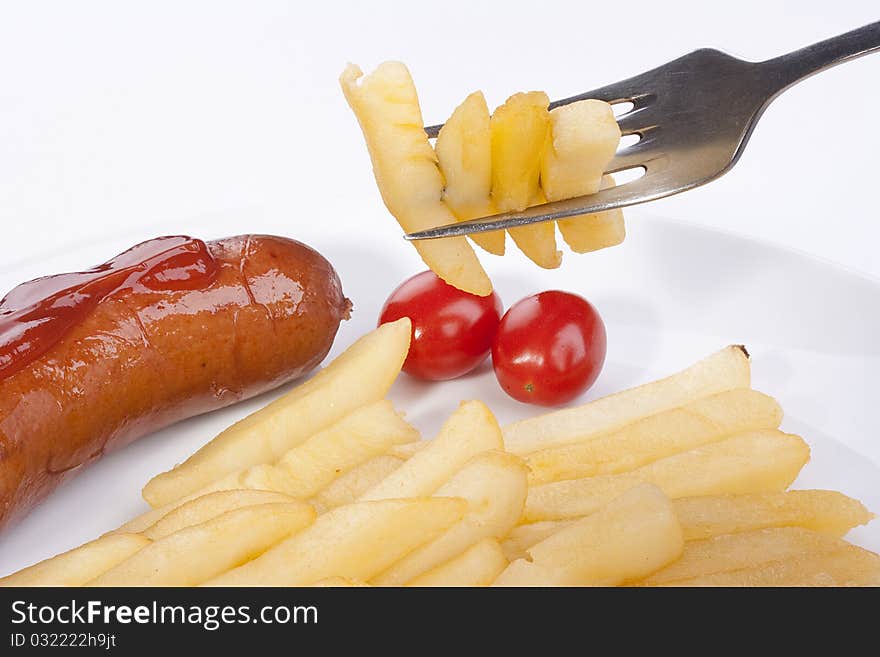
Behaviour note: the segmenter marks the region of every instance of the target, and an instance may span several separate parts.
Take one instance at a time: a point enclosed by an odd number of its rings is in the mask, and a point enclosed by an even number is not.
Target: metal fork
[[[589,195],[535,206],[519,212],[509,212],[434,228],[406,235],[409,240],[430,239],[503,229],[639,204],[686,191],[714,180],[732,168],[740,157],[759,118],[772,100],[790,86],[822,70],[880,49],[880,21],[761,63],[744,61],[714,49],[701,49],[632,78],[550,104],[552,108],[585,99],[600,99],[612,104],[630,102],[634,107],[617,119],[623,135],[638,134],[640,141],[616,153],[606,172],[613,173],[638,167],[644,168],[644,175],[630,182]],[[442,125],[425,128],[428,135],[435,138]]]

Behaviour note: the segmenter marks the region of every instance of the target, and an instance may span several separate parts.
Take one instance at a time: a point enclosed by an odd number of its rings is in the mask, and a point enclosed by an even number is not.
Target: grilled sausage
[[[260,393],[306,373],[318,365],[329,351],[341,320],[347,318],[351,306],[330,263],[308,246],[286,238],[254,235],[234,237],[206,243],[188,238],[165,238],[177,251],[156,239],[161,248],[145,249],[142,244],[101,268],[35,281],[15,289],[0,304],[0,324],[14,316],[24,320],[10,326],[24,332],[36,312],[54,312],[54,323],[44,323],[43,341],[21,338],[0,363],[0,427],[0,528],[25,513],[63,480],[109,450],[182,419],[213,410]],[[44,311],[21,311],[41,289],[55,295],[41,300]],[[65,305],[80,303],[80,315],[67,313]],[[152,258],[140,263],[138,254],[147,252]],[[76,289],[61,289],[71,281]],[[5,335],[0,325],[0,345]]]

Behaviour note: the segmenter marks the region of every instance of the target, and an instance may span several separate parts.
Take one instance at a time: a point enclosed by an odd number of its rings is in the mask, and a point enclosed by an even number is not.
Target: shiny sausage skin
[[[157,292],[145,289],[109,296],[46,353],[0,383],[0,528],[24,514],[70,475],[104,453],[176,421],[228,405],[260,393],[313,370],[328,353],[341,320],[347,318],[352,304],[343,295],[339,278],[329,262],[305,244],[281,237],[255,235],[234,237],[206,243],[219,268],[215,279],[202,289]]]

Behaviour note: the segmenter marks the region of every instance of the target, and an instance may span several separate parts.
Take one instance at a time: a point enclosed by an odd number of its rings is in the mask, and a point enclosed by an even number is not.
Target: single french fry
[[[166,514],[156,522],[143,530],[141,534],[154,541],[187,527],[203,523],[231,510],[263,504],[292,502],[297,501],[288,495],[272,491],[245,489],[219,490],[191,500]]]
[[[736,495],[711,495],[681,498],[673,502],[687,540],[705,539],[715,536],[772,527],[800,527],[834,536],[841,537],[854,527],[868,523],[874,517],[861,502],[836,491],[824,490],[792,490],[783,492],[764,492]]]
[[[397,586],[405,584],[461,554],[484,538],[499,538],[510,532],[521,516],[528,488],[526,466],[519,457],[500,451],[489,451],[475,457],[453,475],[451,479],[437,490],[436,495],[442,497],[459,497],[468,501],[469,508],[463,519],[440,535],[411,552],[370,582],[379,586]]]
[[[428,445],[430,441],[422,440],[417,440],[412,442],[399,445],[390,446],[386,453],[390,456],[393,456],[404,460],[408,459],[421,449]]]
[[[524,557],[511,562],[499,575],[491,585],[495,587],[553,587],[570,586],[565,573],[533,562]]]
[[[587,253],[618,245],[625,241],[626,231],[623,209],[618,208],[610,210],[558,220],[557,224],[564,240],[575,253]],[[600,190],[609,189],[616,186],[616,182],[613,176],[609,174],[602,177],[600,186]]]
[[[543,521],[519,525],[511,530],[501,542],[501,546],[506,558],[511,562],[529,557],[527,553],[529,548],[564,528],[578,521],[580,518],[570,518],[572,519]]]
[[[458,498],[418,497],[404,499],[361,502],[340,507],[318,517],[314,524],[306,530],[282,542],[254,560],[211,580],[207,585],[222,586],[307,586],[329,577],[338,577],[367,581],[420,545],[432,539],[460,520],[467,511],[467,502]]]
[[[529,560],[539,571],[521,566],[509,573],[505,571],[496,581],[496,585],[541,585],[541,581],[532,581],[532,576],[549,573],[551,584],[574,586],[602,585],[613,586],[642,578],[672,562],[681,555],[684,544],[681,529],[670,501],[658,487],[651,485],[641,485],[630,490],[610,502],[595,513],[579,520],[528,549]]]
[[[581,406],[561,410],[516,422],[503,428],[506,449],[519,455],[585,440],[620,428],[649,415],[681,406],[702,397],[733,389],[750,387],[749,357],[742,346],[730,346],[711,355],[685,370],[666,378],[605,397]]]
[[[509,234],[518,248],[531,260],[540,267],[546,269],[555,269],[561,266],[562,260],[562,251],[558,250],[556,242],[556,230],[554,222],[548,221],[524,225],[508,229]],[[546,204],[547,200],[539,188],[533,196],[530,206]]]
[[[615,187],[614,177],[602,174],[614,156],[619,144],[621,133],[610,105],[602,101],[589,99],[557,107],[550,112],[551,138],[547,140],[542,160],[541,185],[547,200],[554,201],[593,194],[600,190]],[[575,253],[586,253],[621,243],[625,237],[625,228],[622,210],[616,209],[599,213],[572,217],[557,221],[562,237]]]
[[[88,543],[28,567],[0,579],[0,587],[38,587],[61,586],[81,586],[120,563],[151,543],[149,539],[138,534],[126,533],[106,534]]]
[[[782,491],[789,486],[809,459],[809,448],[800,437],[774,430],[765,430],[738,435],[650,463],[630,472],[556,482],[530,488],[524,515],[524,522],[569,518],[590,514],[627,490],[641,483],[654,483],[673,499],[698,495],[748,493]]]
[[[293,476],[284,468],[271,464],[261,464],[248,467],[240,471],[231,473],[215,481],[196,492],[172,503],[174,505],[180,502],[217,491],[236,489],[242,489],[261,490],[279,492],[292,497],[296,497],[299,490],[299,484]]]
[[[332,483],[309,500],[319,513],[324,513],[332,509],[355,502],[368,490],[372,488],[400,467],[406,460],[389,455],[382,455],[371,459],[338,478]]]
[[[486,538],[472,546],[456,557],[426,572],[409,582],[406,586],[417,587],[474,587],[489,586],[507,566],[508,562],[497,540],[492,538]]]
[[[330,577],[319,581],[318,581],[310,586],[315,587],[344,588],[351,587],[370,587],[371,585],[365,582],[348,578],[336,577]]]
[[[682,557],[640,581],[640,585],[650,586],[670,583],[675,581],[758,566],[775,561],[787,560],[805,555],[817,555],[836,551],[847,545],[841,539],[797,527],[763,529],[733,534],[720,535],[712,538],[686,542]]]
[[[494,214],[494,207],[491,199],[492,165],[490,127],[490,116],[483,93],[478,91],[469,95],[455,110],[439,131],[434,147],[445,182],[442,198],[460,221]],[[505,234],[503,230],[471,234],[471,240],[490,253],[503,256],[505,249]]]
[[[426,135],[415,86],[407,68],[399,62],[385,62],[366,77],[358,67],[349,64],[340,77],[343,92],[361,127],[371,159],[375,178],[385,205],[401,226],[408,233],[456,222],[456,216],[442,200],[444,180],[437,163],[437,157]],[[492,290],[492,285],[470,245],[463,236],[443,239],[417,241],[412,243],[427,266],[450,285],[479,296],[488,296]]]
[[[497,212],[518,211],[544,201],[539,184],[541,161],[545,144],[549,136],[550,119],[548,109],[549,100],[545,92],[528,92],[513,95],[493,113],[490,122],[492,169],[492,198]],[[558,268],[561,263],[561,252],[556,249],[555,226],[551,221],[509,229],[509,233],[521,251],[542,268]]]
[[[677,580],[660,585],[686,587],[706,586],[749,587],[827,586],[838,587],[866,586],[875,587],[880,586],[880,556],[874,553],[852,545],[846,545],[841,549],[831,552],[812,553],[742,569]]]
[[[741,388],[720,393],[691,402],[683,406],[652,415],[617,430],[585,441],[537,451],[528,455],[526,461],[531,470],[529,480],[532,485],[604,474],[614,474],[635,469],[653,461],[715,441],[730,435],[754,430],[778,428],[782,419],[782,410],[773,398],[747,388]]]
[[[546,140],[541,162],[541,185],[548,199],[552,201],[593,194],[598,191],[603,173],[617,151],[621,133],[610,104],[600,100],[588,99],[557,107],[549,112],[550,128],[550,139]]]
[[[275,465],[287,471],[295,483],[295,487],[287,493],[299,498],[311,498],[338,477],[371,458],[387,452],[391,447],[420,439],[419,432],[396,412],[391,402],[387,400],[381,400],[359,409],[285,453]]]
[[[550,125],[548,106],[549,100],[546,93],[537,91],[514,94],[495,110],[490,119],[490,145],[492,161],[492,193],[497,209],[502,212],[523,210],[529,206],[539,188],[541,160]]]
[[[315,517],[315,512],[308,504],[301,502],[267,504],[245,507],[229,511],[203,523],[187,527],[154,542],[89,582],[88,586],[194,586],[251,560],[280,541],[310,525]]]
[[[445,422],[438,435],[423,448],[419,450],[399,468],[360,497],[362,501],[432,495],[458,470],[474,456],[488,450],[503,449],[501,431],[493,414],[481,401],[464,402]]]

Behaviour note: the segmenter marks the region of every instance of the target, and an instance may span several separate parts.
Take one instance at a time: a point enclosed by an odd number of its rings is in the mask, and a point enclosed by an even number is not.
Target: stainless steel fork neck
[[[761,62],[757,66],[773,90],[773,96],[777,95],[790,86],[810,76],[833,66],[876,51],[880,51],[880,21],[878,21],[775,58]]]

